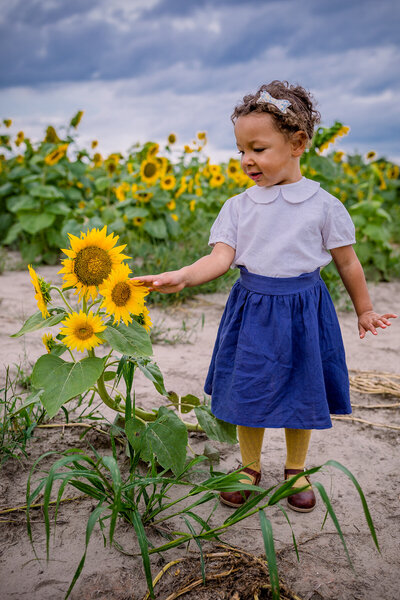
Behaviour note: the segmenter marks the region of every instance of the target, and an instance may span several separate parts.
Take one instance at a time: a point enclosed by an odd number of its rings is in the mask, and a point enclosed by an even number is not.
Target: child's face
[[[288,139],[276,128],[273,122],[273,117],[266,113],[251,113],[238,118],[234,127],[238,150],[241,154],[241,163],[243,171],[259,186],[269,186],[293,183],[301,179],[301,175],[299,163],[300,157],[304,149],[305,142],[301,144],[296,132],[292,138]]]

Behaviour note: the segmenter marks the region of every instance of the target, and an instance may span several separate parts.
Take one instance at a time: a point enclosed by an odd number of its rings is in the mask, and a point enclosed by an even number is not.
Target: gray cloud
[[[0,50],[4,58],[0,67],[0,109],[5,116],[23,120],[34,134],[41,135],[39,129],[50,121],[61,125],[80,108],[86,109],[81,133],[85,139],[99,137],[105,152],[125,148],[137,140],[162,140],[174,129],[186,143],[198,129],[207,129],[213,144],[212,151],[220,156],[235,152],[229,116],[233,107],[244,94],[273,79],[285,79],[303,84],[315,94],[326,125],[338,119],[351,126],[351,133],[341,144],[367,151],[373,143],[376,150],[394,156],[399,154],[397,143],[400,120],[398,107],[400,55],[398,29],[400,5],[389,0],[376,3],[369,0],[322,2],[318,0],[278,0],[229,0],[188,2],[184,0],[67,0],[18,0],[11,3],[0,0]]]

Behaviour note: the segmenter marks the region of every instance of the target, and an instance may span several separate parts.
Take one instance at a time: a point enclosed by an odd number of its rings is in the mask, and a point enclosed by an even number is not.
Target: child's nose
[[[242,159],[242,167],[250,166],[254,164],[254,161],[251,155],[249,154],[243,154]]]

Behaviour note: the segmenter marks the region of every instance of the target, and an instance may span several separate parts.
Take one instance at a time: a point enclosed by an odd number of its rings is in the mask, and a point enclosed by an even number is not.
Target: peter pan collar
[[[320,187],[319,182],[302,177],[302,179],[294,183],[283,185],[277,185],[269,187],[265,187],[253,186],[247,189],[247,193],[255,203],[265,204],[270,203],[276,200],[280,191],[285,200],[293,204],[300,203],[308,199],[317,193]]]

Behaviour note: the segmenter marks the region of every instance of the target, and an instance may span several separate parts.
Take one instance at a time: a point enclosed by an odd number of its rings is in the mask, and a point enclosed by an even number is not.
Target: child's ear
[[[291,142],[293,156],[301,156],[304,152],[307,146],[308,138],[305,132],[300,130],[293,133],[290,139],[290,144]]]

